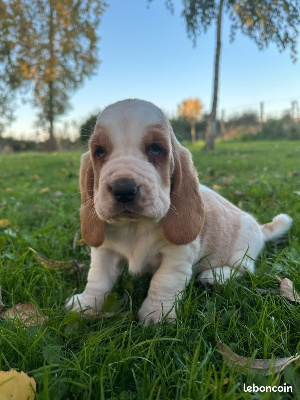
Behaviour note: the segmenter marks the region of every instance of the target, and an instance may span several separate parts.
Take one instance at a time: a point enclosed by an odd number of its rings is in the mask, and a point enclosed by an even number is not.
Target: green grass
[[[59,271],[49,271],[42,267],[28,249],[29,246],[55,260],[68,260],[74,258],[89,265],[88,246],[78,246],[74,255],[72,248],[73,236],[80,226],[78,210],[80,205],[78,174],[80,156],[78,152],[59,154],[21,154],[1,156],[0,201],[8,203],[0,209],[0,219],[10,219],[10,227],[0,230],[0,280],[5,306],[11,306],[23,301],[34,302],[49,318],[47,325],[27,328],[12,322],[0,322],[0,370],[16,369],[25,371],[38,382],[37,399],[247,399],[284,399],[289,397],[283,394],[252,394],[243,392],[243,384],[292,384],[295,398],[300,398],[300,363],[288,366],[280,376],[265,377],[253,372],[247,374],[226,365],[216,347],[216,335],[235,352],[243,356],[262,358],[285,357],[300,351],[300,307],[276,294],[261,295],[255,288],[273,289],[278,287],[275,275],[286,276],[294,281],[296,288],[300,293],[300,247],[299,238],[300,196],[294,192],[300,190],[300,142],[279,142],[219,143],[215,152],[203,153],[198,145],[191,147],[201,183],[216,187],[220,193],[258,218],[260,222],[267,222],[280,212],[289,213],[295,220],[287,242],[274,246],[269,243],[258,260],[255,274],[247,274],[213,290],[204,288],[193,282],[186,289],[176,325],[161,324],[144,328],[137,322],[136,313],[146,295],[149,278],[130,278],[125,274],[114,289],[121,294],[127,289],[131,299],[124,310],[114,317],[86,322],[75,313],[65,314],[64,303],[67,297],[83,289],[86,281],[86,272],[81,276]],[[49,191],[39,192],[48,186]]]

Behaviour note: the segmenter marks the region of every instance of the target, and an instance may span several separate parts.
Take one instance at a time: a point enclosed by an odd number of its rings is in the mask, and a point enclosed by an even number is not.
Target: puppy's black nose
[[[138,191],[138,187],[134,181],[129,179],[119,179],[112,183],[111,188],[112,193],[114,197],[118,202],[122,203],[126,203],[130,202],[134,200]]]

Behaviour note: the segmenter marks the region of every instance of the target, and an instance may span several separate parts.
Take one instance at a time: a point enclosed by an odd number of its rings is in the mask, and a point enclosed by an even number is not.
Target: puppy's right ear
[[[95,210],[94,203],[94,175],[91,158],[90,156],[90,152],[86,152],[81,158],[80,177],[81,205],[80,213],[81,223],[81,234],[86,243],[93,247],[97,247],[101,246],[104,240],[106,223],[98,217]]]

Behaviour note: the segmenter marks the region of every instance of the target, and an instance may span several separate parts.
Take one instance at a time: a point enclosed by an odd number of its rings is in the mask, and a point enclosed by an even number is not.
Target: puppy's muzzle
[[[127,203],[132,202],[136,199],[138,192],[138,187],[134,181],[130,179],[126,179],[122,178],[124,179],[119,179],[113,182],[110,186],[111,191],[112,195],[117,202],[122,203]]]

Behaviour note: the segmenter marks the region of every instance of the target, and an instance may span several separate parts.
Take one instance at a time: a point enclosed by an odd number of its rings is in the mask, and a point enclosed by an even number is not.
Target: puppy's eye
[[[152,144],[148,147],[148,151],[149,155],[156,156],[160,155],[163,151],[163,150],[158,144],[154,143]]]
[[[95,153],[96,156],[100,158],[102,158],[107,154],[106,150],[102,147],[98,147]]]

